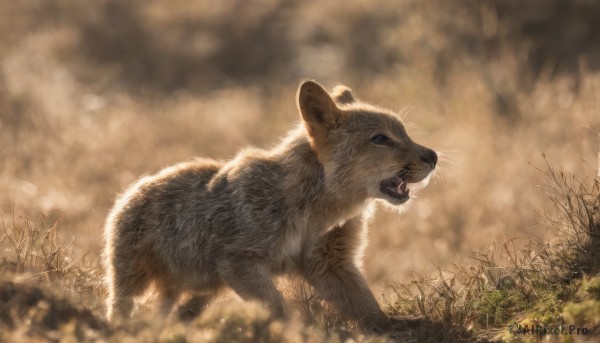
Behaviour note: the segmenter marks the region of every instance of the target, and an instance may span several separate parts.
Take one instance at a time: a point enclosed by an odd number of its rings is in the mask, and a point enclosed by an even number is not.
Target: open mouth
[[[410,199],[409,192],[410,194],[410,190],[408,187],[408,183],[404,180],[398,175],[388,179],[384,179],[380,184],[380,191],[385,194],[393,198],[404,202]]]

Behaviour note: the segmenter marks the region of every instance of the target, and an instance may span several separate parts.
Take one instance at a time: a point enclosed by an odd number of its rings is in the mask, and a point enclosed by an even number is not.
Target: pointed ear
[[[354,103],[356,100],[353,94],[351,89],[343,85],[338,85],[333,89],[332,96],[333,98],[336,103],[345,105],[346,104]]]
[[[327,138],[328,131],[335,127],[336,123],[340,116],[341,112],[336,105],[331,97],[323,87],[312,80],[308,80],[303,82],[299,87],[297,97],[297,105],[309,134],[314,138],[319,140]]]

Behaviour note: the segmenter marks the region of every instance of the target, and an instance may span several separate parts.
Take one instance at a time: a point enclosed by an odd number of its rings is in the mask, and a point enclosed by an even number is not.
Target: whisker
[[[443,143],[445,144],[438,149],[441,150],[443,151],[448,149],[447,148],[452,146],[454,143],[454,141],[450,141],[445,143]]]
[[[442,151],[437,151],[438,159],[438,163],[446,164],[450,164],[455,166],[459,164],[453,156]]]
[[[436,170],[432,175],[433,178],[442,182],[449,183],[451,180],[456,178],[456,175],[451,171],[453,170],[448,169],[444,166],[440,166],[442,167],[436,168]]]
[[[419,136],[427,133],[427,132],[420,130],[422,131],[410,131],[410,133],[407,129],[407,133],[411,136]]]
[[[404,124],[406,132],[410,135],[417,135],[422,133],[426,133],[426,131],[419,126],[419,125],[410,123],[412,124]]]
[[[405,105],[400,109],[399,114],[400,117],[402,122],[404,122],[408,116],[408,115],[412,110],[417,108],[409,104],[408,104],[406,105]]]
[[[460,165],[461,164],[453,159],[439,158],[438,161],[438,167],[456,167]]]
[[[434,149],[438,152],[445,155],[449,155],[454,153],[454,154],[459,152],[459,150],[457,149],[450,149],[440,148],[438,149]]]

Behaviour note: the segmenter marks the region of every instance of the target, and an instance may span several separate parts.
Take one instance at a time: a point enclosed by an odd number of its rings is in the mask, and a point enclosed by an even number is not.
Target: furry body
[[[162,300],[163,311],[167,314],[185,291],[196,295],[188,301],[188,309],[193,313],[224,286],[230,287],[243,298],[261,300],[278,318],[285,315],[284,302],[270,277],[282,273],[297,273],[303,276],[323,298],[329,301],[345,316],[359,321],[365,329],[381,329],[390,323],[372,294],[359,267],[366,241],[367,221],[371,204],[376,198],[401,207],[409,195],[400,188],[424,180],[433,169],[437,160],[434,152],[411,141],[396,114],[356,101],[348,88],[338,86],[331,95],[313,81],[301,84],[298,94],[298,105],[303,124],[290,133],[280,145],[271,150],[245,149],[229,162],[199,159],[169,167],[155,175],[143,178],[133,185],[118,199],[107,220],[105,228],[105,260],[109,293],[108,318],[130,316],[134,298],[144,292],[151,282],[155,284]]]

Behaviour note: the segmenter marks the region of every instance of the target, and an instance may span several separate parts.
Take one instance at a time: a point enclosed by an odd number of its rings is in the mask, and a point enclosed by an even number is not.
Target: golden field
[[[561,318],[596,328],[600,325],[600,308],[597,254],[588,250],[571,254],[563,250],[586,245],[600,230],[598,163],[600,144],[600,5],[590,1],[441,1],[275,1],[212,1],[27,0],[0,2],[0,213],[3,223],[0,238],[0,341],[307,341],[382,340],[386,337],[366,337],[318,305],[303,286],[290,286],[290,299],[299,299],[299,314],[292,322],[272,322],[258,304],[243,304],[230,295],[220,301],[230,306],[211,308],[193,324],[157,324],[149,316],[119,328],[104,323],[104,292],[99,264],[104,220],[117,194],[140,176],[195,156],[229,159],[244,146],[272,147],[299,121],[294,96],[300,80],[311,77],[330,89],[340,82],[350,87],[359,98],[402,114],[415,141],[438,150],[442,158],[435,178],[404,215],[378,210],[371,226],[365,269],[372,288],[391,313],[427,316],[429,328],[414,335],[400,333],[390,339],[398,341],[466,341],[526,339],[503,335],[505,325],[535,310],[544,316],[552,310],[509,305],[501,316],[495,303],[473,309],[450,301],[447,315],[437,312],[437,303],[419,310],[419,297],[435,296],[436,286],[461,274],[470,280],[485,279],[476,294],[483,299],[488,290],[489,268],[517,272],[521,269],[547,270],[537,259],[544,256],[592,256],[577,276],[568,278],[568,291],[549,323]],[[488,308],[490,319],[483,322],[462,312],[481,313]],[[587,223],[574,227],[572,213],[587,216]],[[581,199],[579,207],[560,207],[571,199]],[[456,294],[470,283],[456,280]],[[533,289],[552,283],[542,277]],[[481,254],[494,259],[493,263],[482,263]],[[394,299],[404,297],[408,305],[399,305]]]

